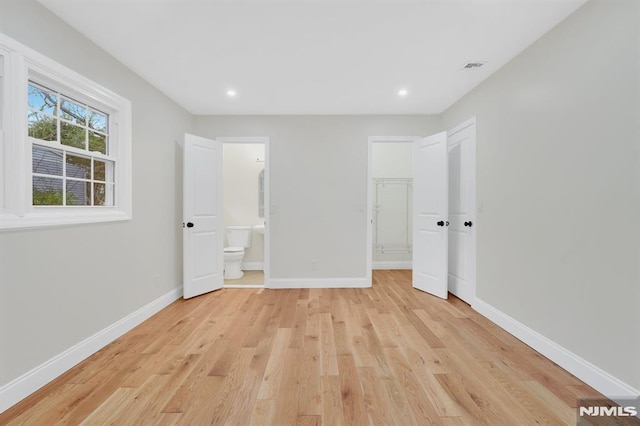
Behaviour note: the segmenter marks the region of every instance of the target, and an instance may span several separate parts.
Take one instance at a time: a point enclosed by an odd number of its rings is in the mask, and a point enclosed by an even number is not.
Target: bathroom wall
[[[264,144],[234,143],[223,143],[223,151],[224,221],[225,227],[229,225],[245,225],[252,226],[263,223],[264,219],[258,216],[259,174],[264,168],[265,148]],[[261,265],[264,260],[264,245],[263,235],[253,232],[252,236],[251,247],[245,250],[244,262],[246,266],[242,269],[262,269]],[[225,238],[225,246],[229,245]],[[256,161],[259,157],[260,162]]]
[[[411,243],[411,192],[407,192],[406,182],[388,182],[377,186],[379,215],[376,215],[375,205],[373,215],[374,223],[373,269],[409,268],[412,260],[412,251],[393,251],[398,242],[403,242],[407,237]],[[377,142],[372,144],[372,178],[400,179],[413,177],[413,144],[405,142]],[[376,239],[379,244],[384,244],[388,249],[384,251],[376,250]],[[372,181],[373,189],[373,203],[376,203],[376,186]],[[407,201],[409,201],[409,209],[407,212]]]

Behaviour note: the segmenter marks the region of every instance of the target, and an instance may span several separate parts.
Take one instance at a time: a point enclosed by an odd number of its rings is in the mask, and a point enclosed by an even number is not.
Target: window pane
[[[94,183],[94,206],[114,206],[114,185],[112,184]]]
[[[29,112],[28,119],[28,135],[31,137],[48,141],[53,141],[57,140],[57,121],[52,117],[47,116],[41,113]]]
[[[61,117],[79,125],[86,126],[86,117],[87,111],[85,107],[72,101],[66,99],[62,99],[60,107],[61,109]]]
[[[62,205],[63,196],[62,183],[62,179],[38,177],[33,177],[33,192],[32,197],[33,205]]]
[[[66,159],[66,176],[69,177],[85,179],[91,179],[91,159],[74,155],[67,154]]]
[[[66,185],[66,197],[67,205],[91,205],[91,183],[79,181],[67,180]]]
[[[60,143],[77,148],[86,149],[85,143],[86,137],[86,129],[73,125],[65,123],[61,123],[61,138]]]
[[[56,111],[57,103],[57,96],[41,88],[29,84],[28,89],[28,104],[31,109],[45,112],[51,115],[55,115]]]
[[[94,180],[100,181],[104,181],[112,183],[114,182],[114,162],[110,161],[105,161],[94,159]]]
[[[62,176],[62,162],[63,154],[61,150],[52,149],[33,144],[32,153],[32,169],[33,173]]]
[[[89,151],[95,151],[99,152],[103,154],[107,154],[106,143],[106,136],[89,131]]]
[[[108,119],[107,115],[96,111],[90,111],[89,116],[89,127],[100,132],[107,133],[108,125]]]

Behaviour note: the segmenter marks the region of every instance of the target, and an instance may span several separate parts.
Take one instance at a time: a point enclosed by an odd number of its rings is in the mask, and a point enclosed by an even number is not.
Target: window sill
[[[4,212],[0,212],[0,230],[12,230],[82,224],[97,223],[131,220],[131,215],[119,209],[111,208],[100,209],[100,211],[88,211],[82,208],[65,211],[51,209],[47,208],[42,211],[31,212],[23,216],[19,216]]]

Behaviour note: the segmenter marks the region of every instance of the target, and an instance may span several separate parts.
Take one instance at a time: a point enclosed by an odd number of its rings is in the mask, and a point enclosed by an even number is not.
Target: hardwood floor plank
[[[396,340],[393,336],[393,334],[390,328],[390,323],[395,323],[394,317],[390,314],[381,314],[375,309],[367,310],[367,313],[377,335],[381,345],[384,348],[397,348]]]
[[[476,389],[477,395],[481,395],[477,399],[482,400],[485,406],[492,406],[493,410],[487,410],[487,412],[495,413],[503,411],[504,407],[509,407],[508,412],[496,417],[500,417],[510,419],[515,422],[519,422],[524,418],[530,418],[525,408],[520,405],[514,395],[502,386],[499,381],[486,371],[486,362],[479,362],[478,355],[473,352],[465,342],[451,339],[446,342],[450,350],[445,354],[443,350],[439,350],[440,357],[447,366],[458,373],[466,376],[472,372],[473,374],[465,380],[465,385],[470,388]]]
[[[319,416],[310,416],[306,415],[308,416],[298,416],[296,424],[296,426],[321,426],[321,417]]]
[[[86,417],[86,419],[79,425],[104,425],[114,423],[119,419],[125,419],[124,414],[130,406],[130,402],[138,390],[137,388],[118,388],[99,407]]]
[[[323,424],[334,426],[342,426],[346,424],[343,411],[343,407],[340,386],[340,379],[338,376],[328,375],[323,375],[321,378],[322,400],[322,418]]]
[[[295,424],[298,414],[298,400],[300,388],[297,378],[300,373],[300,369],[304,367],[299,362],[301,355],[301,350],[296,348],[287,348],[286,355],[281,361],[284,367],[282,378],[278,391],[276,399],[276,407],[274,417],[274,424],[279,425],[290,425]]]
[[[358,367],[358,373],[362,388],[363,395],[363,399],[370,424],[384,426],[396,424],[393,418],[389,415],[390,411],[387,401],[384,395],[384,391],[379,380],[377,379],[374,367]]]
[[[336,349],[332,318],[330,313],[322,313],[320,316],[320,332],[321,358],[321,375],[325,376],[332,375],[338,376],[338,369],[336,355]]]
[[[264,375],[262,380],[257,398],[262,399],[276,399],[280,385],[286,366],[284,362],[292,332],[290,328],[279,328],[277,333]]]
[[[306,323],[308,315],[308,301],[303,299],[299,299],[296,303],[296,307],[295,322],[292,335],[290,341],[289,347],[301,349],[303,346],[304,341],[304,337],[306,333]]]
[[[383,348],[372,324],[371,323],[367,326],[362,327],[364,344],[371,357],[372,362],[377,371],[379,378],[391,378],[393,374],[388,366],[386,357],[384,353]]]
[[[226,376],[223,379],[219,389],[215,395],[210,397],[210,403],[206,404],[203,409],[195,410],[191,407],[186,410],[181,421],[187,424],[222,424],[228,419],[238,417],[242,417],[245,412],[251,413],[251,410],[245,410],[245,404],[237,404],[238,399],[243,382],[249,371],[249,367],[255,352],[255,348],[240,348],[238,353]]]
[[[344,289],[225,289],[187,300],[180,299],[1,415],[1,425],[163,424],[288,425],[481,425],[574,424],[576,399],[603,396],[482,316],[457,298],[442,300],[411,288],[411,271],[374,271],[372,288]]]
[[[364,400],[360,381],[355,363],[351,355],[338,356],[338,366],[340,379],[344,418],[347,425],[360,425],[368,423],[368,417],[366,412]]]
[[[573,408],[568,406],[550,390],[540,383],[536,381],[527,381],[522,384],[530,389],[535,397],[538,398],[541,403],[566,424],[576,424],[576,410]]]
[[[395,348],[387,348],[386,352],[399,383],[404,393],[413,414],[419,424],[431,424],[435,422],[438,416],[437,410],[433,406],[426,395],[420,383],[412,372],[401,351]]]
[[[486,367],[488,371],[496,380],[504,388],[519,401],[520,405],[530,413],[532,418],[539,424],[562,424],[564,420],[559,417],[545,404],[543,399],[531,394],[530,390],[527,386],[528,381],[521,381],[508,374],[506,367],[503,363],[495,362]]]
[[[380,381],[384,390],[384,398],[388,401],[389,413],[388,418],[392,419],[399,426],[419,425],[408,403],[405,395],[396,377],[382,378]]]
[[[272,425],[275,413],[276,401],[274,400],[269,400],[257,399],[253,407],[250,418],[249,425],[252,426],[259,426]]]
[[[305,336],[302,354],[302,366],[299,370],[298,380],[300,385],[300,391],[298,399],[298,416],[312,416],[321,415],[321,389],[320,346],[319,338],[315,336]]]
[[[310,295],[307,312],[307,318],[305,324],[305,336],[310,336],[319,337],[320,331],[320,324],[319,320],[320,316],[319,311],[319,302],[318,298],[314,298]]]
[[[243,343],[243,347],[256,347],[262,338],[266,328],[268,324],[268,320],[270,316],[273,309],[273,305],[265,305],[261,307],[261,308],[257,318],[248,335]]]
[[[224,352],[220,356],[213,365],[208,375],[213,376],[226,376],[234,362],[236,361],[238,355],[241,351],[244,340],[250,331],[252,326],[241,325],[233,326],[233,331],[227,335],[226,343]]]
[[[161,412],[170,413],[184,413],[188,408],[194,404],[194,400],[198,400],[202,393],[202,388],[217,389],[215,385],[222,382],[222,376],[208,376],[208,373],[211,369],[213,365],[226,350],[227,340],[222,339],[217,341],[208,352],[203,355],[183,383],[171,396],[163,408]],[[206,377],[219,377],[221,380],[206,380]]]
[[[296,309],[299,291],[298,289],[288,289],[283,291],[287,292],[286,293],[286,302],[283,309],[283,314],[280,323],[279,328],[292,328],[295,326],[296,314]]]

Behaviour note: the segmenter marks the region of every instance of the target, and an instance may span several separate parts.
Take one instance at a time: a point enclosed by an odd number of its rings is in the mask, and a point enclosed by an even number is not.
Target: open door
[[[413,287],[442,298],[446,299],[448,294],[448,190],[448,156],[447,133],[443,132],[415,141],[414,146],[413,213]]]
[[[185,133],[184,149],[183,178],[184,189],[183,194],[183,298],[189,298],[222,288],[223,284],[223,232],[222,197],[223,193],[222,182],[222,144],[218,141],[210,140]]]
[[[475,295],[476,255],[475,182],[476,133],[474,116],[448,132],[449,196],[449,251],[448,284],[450,293],[470,304],[474,303]]]

